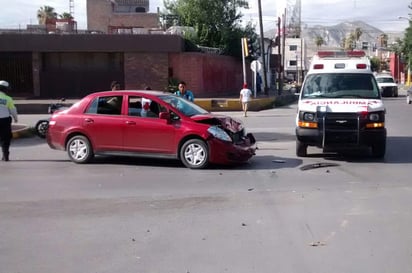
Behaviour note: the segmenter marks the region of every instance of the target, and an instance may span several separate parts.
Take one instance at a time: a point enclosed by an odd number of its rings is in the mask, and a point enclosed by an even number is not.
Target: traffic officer
[[[12,121],[12,117],[17,124],[18,120],[18,116],[17,111],[12,98],[5,94],[6,91],[10,90],[10,84],[6,81],[0,80],[0,142],[2,150],[2,161],[9,161],[9,150],[10,144],[12,137],[12,129],[11,125]]]

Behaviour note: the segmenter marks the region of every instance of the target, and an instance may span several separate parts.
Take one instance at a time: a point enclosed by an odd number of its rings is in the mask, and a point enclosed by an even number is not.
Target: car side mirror
[[[168,112],[160,112],[159,114],[159,118],[162,119],[168,120],[167,121],[167,123],[170,123],[171,119],[170,113]]]

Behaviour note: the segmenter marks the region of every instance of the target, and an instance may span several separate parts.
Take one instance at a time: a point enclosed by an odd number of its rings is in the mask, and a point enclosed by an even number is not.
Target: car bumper
[[[62,139],[62,135],[59,133],[48,130],[46,134],[46,140],[48,145],[51,149],[60,150],[65,150],[65,148],[64,144],[54,140]]]
[[[242,141],[238,143],[233,143],[225,142],[215,138],[208,139],[208,144],[210,151],[210,157],[209,162],[217,164],[230,164],[246,162],[255,155],[256,149],[256,142],[252,134],[249,134],[247,138]]]
[[[322,148],[345,148],[368,147],[376,143],[379,143],[385,139],[386,139],[386,128],[362,130],[358,132],[350,134],[338,134],[334,135],[324,136],[322,132],[316,129],[311,129],[301,128],[297,127],[296,130],[296,136],[298,140],[310,146],[316,146]]]

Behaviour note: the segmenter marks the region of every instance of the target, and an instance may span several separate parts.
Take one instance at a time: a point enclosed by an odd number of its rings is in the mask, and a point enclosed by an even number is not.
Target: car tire
[[[386,139],[384,139],[382,140],[377,142],[373,144],[371,148],[372,152],[372,156],[376,158],[383,158],[385,156],[386,150]]]
[[[92,147],[88,138],[82,135],[76,135],[71,138],[67,143],[66,149],[69,157],[72,162],[76,163],[81,164],[89,162],[93,159],[94,155],[94,153]]]
[[[206,168],[209,162],[209,150],[207,144],[203,140],[197,139],[189,139],[181,146],[180,153],[180,158],[182,162],[187,168],[194,169],[199,169]]]
[[[45,138],[48,129],[49,121],[47,120],[40,120],[36,123],[35,127],[35,131],[36,135],[40,137],[41,138]]]
[[[306,157],[307,155],[307,144],[304,143],[298,140],[296,140],[296,155],[299,157]]]
[[[394,93],[394,97],[398,97],[398,90],[395,90]]]
[[[407,104],[411,104],[412,103],[411,98],[412,97],[408,94],[407,93],[406,100]]]

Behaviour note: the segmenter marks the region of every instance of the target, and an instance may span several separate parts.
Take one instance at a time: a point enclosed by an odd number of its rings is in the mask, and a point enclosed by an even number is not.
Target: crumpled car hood
[[[208,114],[210,115],[196,115],[191,117],[192,120],[199,123],[214,125],[220,126],[224,129],[228,130],[234,133],[241,131],[243,129],[243,125],[241,121],[237,120],[234,119],[228,116],[220,115]]]

